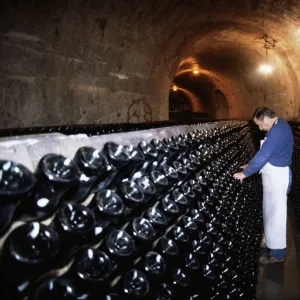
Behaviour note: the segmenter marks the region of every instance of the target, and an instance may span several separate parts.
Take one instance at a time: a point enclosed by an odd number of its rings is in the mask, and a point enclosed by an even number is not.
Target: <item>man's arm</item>
[[[247,177],[251,176],[252,175],[262,169],[269,160],[272,155],[280,144],[283,137],[280,130],[278,129],[271,132],[271,133],[267,138],[263,144],[261,148],[256,154],[253,159],[249,162],[248,166],[244,169],[243,174]]]

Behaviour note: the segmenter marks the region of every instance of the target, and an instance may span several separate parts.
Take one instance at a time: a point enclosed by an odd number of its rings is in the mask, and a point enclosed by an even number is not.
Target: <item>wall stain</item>
[[[98,17],[95,21],[95,22],[99,27],[100,28],[102,37],[104,37],[105,27],[106,29],[107,24],[107,20],[103,18]]]
[[[152,110],[148,103],[146,101],[145,97],[142,97],[137,99],[133,99],[132,102],[128,108],[127,115],[127,122],[130,123],[134,123],[151,122],[152,120]]]

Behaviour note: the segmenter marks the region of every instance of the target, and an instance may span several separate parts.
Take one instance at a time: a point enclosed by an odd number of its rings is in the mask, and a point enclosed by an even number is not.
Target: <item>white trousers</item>
[[[276,167],[268,163],[261,170],[263,186],[263,212],[264,230],[266,246],[270,249],[282,249],[286,248],[286,234],[287,212],[287,191],[289,183],[289,167]]]

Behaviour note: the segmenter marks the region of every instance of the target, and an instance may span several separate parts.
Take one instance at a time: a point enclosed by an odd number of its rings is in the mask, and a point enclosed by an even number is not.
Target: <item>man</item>
[[[279,263],[284,262],[286,245],[286,230],[287,208],[287,195],[289,191],[291,183],[291,172],[290,167],[292,162],[293,146],[293,136],[292,129],[286,121],[277,117],[273,111],[265,107],[261,107],[256,110],[253,115],[254,122],[259,126],[260,130],[267,131],[266,138],[262,142],[261,147],[252,160],[247,165],[242,167],[245,171],[234,174],[234,177],[242,182],[244,178],[248,177],[259,171],[262,175],[263,187],[263,214],[265,241],[266,245],[270,250],[270,255],[267,257],[261,257],[259,261],[263,264]]]

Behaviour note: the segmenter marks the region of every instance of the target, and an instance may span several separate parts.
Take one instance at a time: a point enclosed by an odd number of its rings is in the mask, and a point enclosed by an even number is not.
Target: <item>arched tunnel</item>
[[[278,0],[168,0],[159,2],[152,0],[104,1],[100,0],[38,1],[13,1],[3,0],[1,4],[1,72],[0,76],[1,96],[1,124],[2,128],[44,125],[98,123],[146,122],[169,119],[169,110],[181,108],[197,112],[202,112],[214,119],[249,119],[257,106],[265,105],[275,110],[278,115],[290,120],[299,120],[299,74],[300,10],[298,1]],[[273,73],[265,74],[258,71],[259,67],[266,62],[266,52],[268,63],[273,69]],[[173,85],[178,86],[178,94],[174,96]]]

